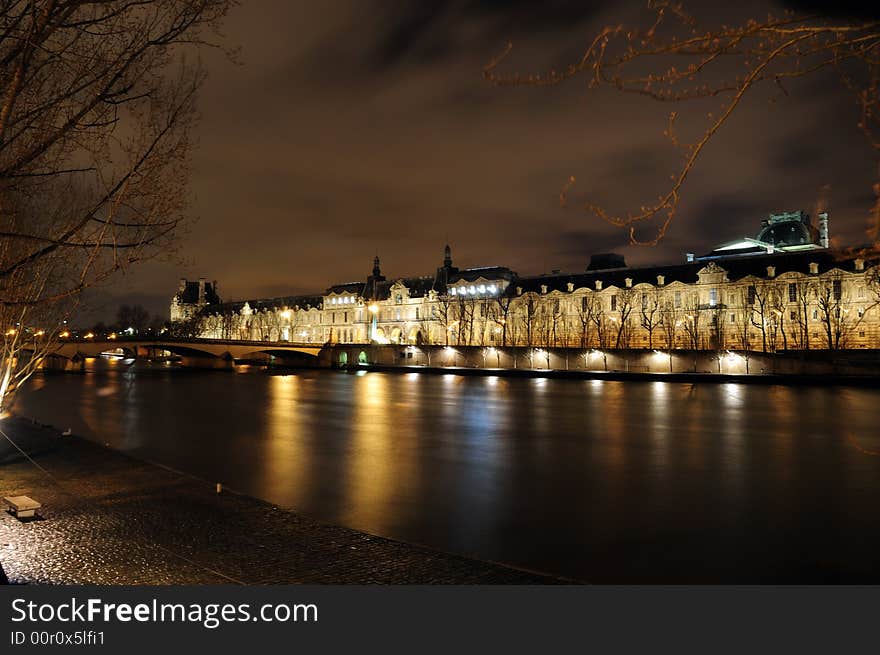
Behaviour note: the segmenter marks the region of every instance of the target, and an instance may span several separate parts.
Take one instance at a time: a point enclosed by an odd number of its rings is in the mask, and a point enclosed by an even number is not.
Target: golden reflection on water
[[[264,467],[264,473],[267,484],[270,488],[281,490],[297,498],[302,497],[309,485],[309,467],[310,455],[307,445],[307,436],[303,432],[302,417],[303,413],[300,402],[302,378],[296,375],[272,375],[269,382],[267,424],[268,431]]]
[[[407,404],[390,400],[395,396],[389,388],[391,380],[398,381],[394,376],[368,374],[357,379],[354,390],[354,420],[353,441],[350,447],[348,461],[348,481],[339,481],[347,487],[348,517],[360,524],[374,525],[383,530],[388,528],[389,500],[397,484],[406,482],[394,478],[405,474],[401,469],[395,471],[392,463],[400,460],[400,452],[394,453],[395,443],[412,436],[408,434],[410,414]]]

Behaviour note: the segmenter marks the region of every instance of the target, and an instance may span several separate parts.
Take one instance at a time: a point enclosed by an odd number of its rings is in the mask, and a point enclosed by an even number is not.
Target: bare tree
[[[640,323],[647,333],[648,337],[648,349],[654,349],[654,332],[659,328],[662,323],[663,319],[661,308],[661,298],[659,289],[655,288],[648,292],[642,292],[640,300]]]
[[[612,299],[616,298],[616,306],[617,316],[612,316],[611,319],[616,329],[615,340],[615,348],[629,348],[632,331],[630,323],[630,317],[633,311],[633,293],[631,289],[621,289]],[[611,311],[615,311],[614,307]]]
[[[810,311],[811,301],[814,295],[811,281],[807,278],[788,281],[788,293],[790,304],[794,305],[794,318],[790,321],[792,341],[797,348],[804,350],[810,349]]]
[[[510,314],[511,304],[514,298],[513,296],[506,293],[495,298],[495,319],[501,328],[501,346],[507,346],[509,338]]]
[[[498,69],[512,48],[511,44],[484,68],[484,78],[497,85],[555,86],[575,77],[586,77],[591,88],[606,86],[622,92],[642,95],[661,102],[697,100],[702,110],[708,102],[717,105],[702,119],[694,119],[696,137],[681,141],[676,128],[677,110],[669,113],[665,135],[682,158],[665,191],[638,208],[620,214],[588,201],[583,204],[588,213],[629,230],[631,242],[655,244],[663,238],[675,213],[690,173],[716,135],[757,86],[773,84],[785,95],[790,81],[827,71],[838,76],[854,97],[859,110],[853,121],[864,133],[871,148],[880,153],[880,59],[880,21],[864,19],[839,19],[789,13],[748,20],[741,24],[714,28],[701,25],[677,2],[649,0],[647,21],[641,26],[609,26],[600,31],[585,48],[580,58],[560,71],[552,70],[542,74],[501,73]],[[880,182],[874,185],[876,200],[871,212],[873,217],[869,235],[875,246],[880,238]],[[653,224],[653,236],[644,240],[636,239],[635,226],[645,223]],[[563,204],[575,180],[572,176],[560,194]]]
[[[190,53],[213,35],[234,0],[35,0],[0,3],[0,329],[24,334],[30,326],[44,334],[32,357],[20,357],[22,341],[7,338],[0,368],[0,408],[8,407],[16,387],[32,373],[54,342],[58,324],[72,312],[80,293],[134,264],[171,252],[175,235],[186,218],[189,161],[193,146],[196,94],[205,76]]]
[[[833,350],[845,348],[853,331],[861,321],[861,317],[851,316],[847,306],[848,294],[844,291],[842,276],[836,274],[816,281],[814,288],[817,302],[818,317],[822,325],[823,335],[826,348]]]

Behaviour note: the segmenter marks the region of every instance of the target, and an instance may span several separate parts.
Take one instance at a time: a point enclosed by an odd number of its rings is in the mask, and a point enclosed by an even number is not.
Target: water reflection
[[[36,376],[19,399],[18,412],[131,452],[324,520],[443,549],[600,582],[698,582],[823,581],[828,571],[847,571],[867,582],[880,540],[876,509],[880,502],[880,457],[869,456],[864,449],[880,451],[877,423],[878,390],[526,379],[448,375],[314,372],[268,374],[258,369],[232,376],[224,373],[133,369],[121,363],[92,362],[86,375]]]

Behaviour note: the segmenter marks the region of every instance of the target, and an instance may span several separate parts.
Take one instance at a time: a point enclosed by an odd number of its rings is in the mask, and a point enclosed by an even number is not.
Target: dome
[[[816,242],[817,232],[812,226],[806,225],[802,222],[798,220],[791,220],[773,223],[768,225],[761,230],[757,236],[757,240],[777,246],[792,246],[810,244]]]

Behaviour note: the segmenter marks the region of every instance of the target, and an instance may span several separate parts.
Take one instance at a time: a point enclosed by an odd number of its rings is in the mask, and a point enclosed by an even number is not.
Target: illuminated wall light
[[[457,295],[457,291],[455,287],[450,287],[449,292],[450,290],[450,295],[454,295],[453,296]]]
[[[486,292],[486,288],[485,285],[479,285],[478,288],[479,293],[483,294],[484,293]]]
[[[496,285],[493,284],[488,286],[488,289],[491,294],[495,294],[497,290],[497,289]]]

